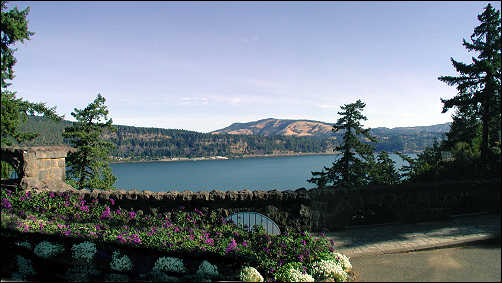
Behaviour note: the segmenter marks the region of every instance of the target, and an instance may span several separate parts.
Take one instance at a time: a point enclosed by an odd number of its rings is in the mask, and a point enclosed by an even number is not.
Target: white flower
[[[330,281],[343,282],[347,280],[347,274],[337,260],[321,260],[321,261],[313,263],[311,269],[313,275],[317,281]]]
[[[243,267],[240,273],[240,280],[246,282],[263,282],[264,280],[264,278],[262,276],[255,268],[246,266],[247,267]]]
[[[199,265],[198,271],[197,269],[197,274],[202,275],[202,276],[206,275],[210,277],[215,277],[219,275],[217,266],[212,264],[205,260]]]
[[[314,282],[314,278],[310,275],[308,274],[304,274],[298,270],[293,268],[292,268],[288,270],[289,283],[290,282]]]
[[[72,246],[72,257],[78,261],[80,262],[91,263],[97,250],[95,244],[90,242],[82,242],[84,243],[77,244]]]
[[[126,255],[120,256],[120,252],[115,250],[112,256],[112,260],[110,264],[111,269],[117,271],[122,272],[126,272],[131,270],[132,268],[132,263],[128,256]]]
[[[348,272],[349,271],[352,269],[352,266],[349,260],[349,257],[346,256],[340,253],[336,253],[336,251],[334,254],[337,261],[340,264],[344,271]]]
[[[43,258],[47,258],[52,257],[64,251],[64,247],[62,245],[54,244],[51,243],[46,241],[43,241],[36,246],[34,250],[34,253],[38,256]]]
[[[186,272],[186,269],[183,264],[182,260],[178,259],[179,258],[165,257],[161,257],[156,261],[154,267],[153,266],[153,271],[157,271],[172,272],[182,273]]]

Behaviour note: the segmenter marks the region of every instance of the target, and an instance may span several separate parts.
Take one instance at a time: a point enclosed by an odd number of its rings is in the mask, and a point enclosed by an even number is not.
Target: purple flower
[[[244,247],[247,247],[248,245],[246,241],[243,241],[242,244]]]
[[[100,230],[101,229],[100,225],[96,225],[95,229],[96,227],[96,230]]]
[[[303,262],[304,258],[303,254],[300,254],[298,257],[299,261],[302,262]]]
[[[116,212],[116,214],[121,214],[121,210],[119,209],[117,209]]]
[[[179,232],[180,230],[176,225],[174,228],[174,232]]]
[[[140,244],[141,242],[141,238],[140,240],[139,235],[135,234],[134,233],[132,237],[133,240],[136,244]]]
[[[70,206],[72,204],[68,201],[66,201],[64,205],[66,207]]]
[[[307,241],[303,240],[302,241],[303,246],[306,246],[306,242]]]
[[[10,209],[12,206],[10,202],[7,198],[3,198],[2,201],[2,207],[8,209]]]
[[[94,238],[98,237],[97,236],[96,232],[91,232],[93,231],[89,232],[89,236],[93,237]]]
[[[69,236],[71,233],[71,229],[69,229],[65,231],[62,233],[66,236]]]
[[[202,211],[201,211],[196,208],[193,210],[200,215],[203,216],[203,215]]]
[[[86,202],[85,200],[81,200],[80,203],[81,206],[84,206]]]
[[[210,238],[206,239],[204,243],[208,244],[209,245],[214,246],[214,240]]]
[[[270,249],[266,247],[263,249],[267,254],[270,254]]]
[[[54,198],[55,197],[55,193],[54,192],[50,192],[49,196],[51,197],[49,198]]]
[[[225,253],[228,253],[233,250],[237,247],[237,243],[236,243],[235,239],[232,238],[232,239],[225,251]]]
[[[81,206],[80,209],[85,212],[89,212],[89,207],[87,206]]]
[[[102,219],[107,219],[111,217],[110,212],[111,214],[110,209],[107,205],[105,209],[102,213],[100,217]]]
[[[110,198],[109,200],[110,200],[112,206],[116,205],[115,204],[115,203],[114,199]]]
[[[128,240],[124,239],[122,235],[118,235],[117,237],[118,241],[119,239],[121,243],[126,243],[127,241]]]
[[[134,211],[130,211],[132,212],[129,212],[129,217],[130,219],[134,219],[136,217],[136,213]]]

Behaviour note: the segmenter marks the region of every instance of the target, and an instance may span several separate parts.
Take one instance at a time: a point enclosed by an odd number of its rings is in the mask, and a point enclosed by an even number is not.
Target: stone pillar
[[[72,148],[64,146],[39,146],[37,147],[12,147],[2,148],[2,159],[6,159],[11,157],[15,157],[15,161],[9,160],[4,160],[10,163],[18,164],[16,170],[20,179],[20,185],[24,190],[33,188],[42,189],[61,190],[74,189],[65,182],[65,174],[66,170],[65,161],[67,154]]]

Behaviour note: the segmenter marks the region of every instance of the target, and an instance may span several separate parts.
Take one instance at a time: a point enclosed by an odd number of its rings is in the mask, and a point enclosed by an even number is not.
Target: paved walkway
[[[378,225],[354,227],[338,232],[333,232],[326,234],[329,238],[334,240],[337,250],[350,257],[396,253],[429,249],[459,245],[466,243],[495,238],[500,238],[501,229],[500,224],[501,216],[496,214],[486,214],[484,215],[457,216],[448,221],[419,223],[415,224],[400,224]]]

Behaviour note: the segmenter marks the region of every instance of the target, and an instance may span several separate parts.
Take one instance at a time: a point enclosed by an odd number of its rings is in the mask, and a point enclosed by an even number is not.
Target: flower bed
[[[160,214],[145,215],[140,211],[127,211],[116,206],[112,198],[101,204],[97,199],[87,201],[68,192],[60,193],[49,192],[13,191],[2,188],[1,237],[8,254],[3,259],[8,264],[2,265],[2,278],[13,279],[37,280],[54,278],[75,281],[143,281],[148,280],[159,281],[182,280],[189,281],[212,280],[250,280],[259,279],[279,281],[318,280],[346,280],[351,267],[347,259],[336,253],[332,242],[323,235],[315,237],[307,232],[298,233],[285,230],[281,235],[273,236],[267,235],[260,226],[248,233],[230,223],[226,223],[221,215],[207,209],[188,211],[183,208]]]

